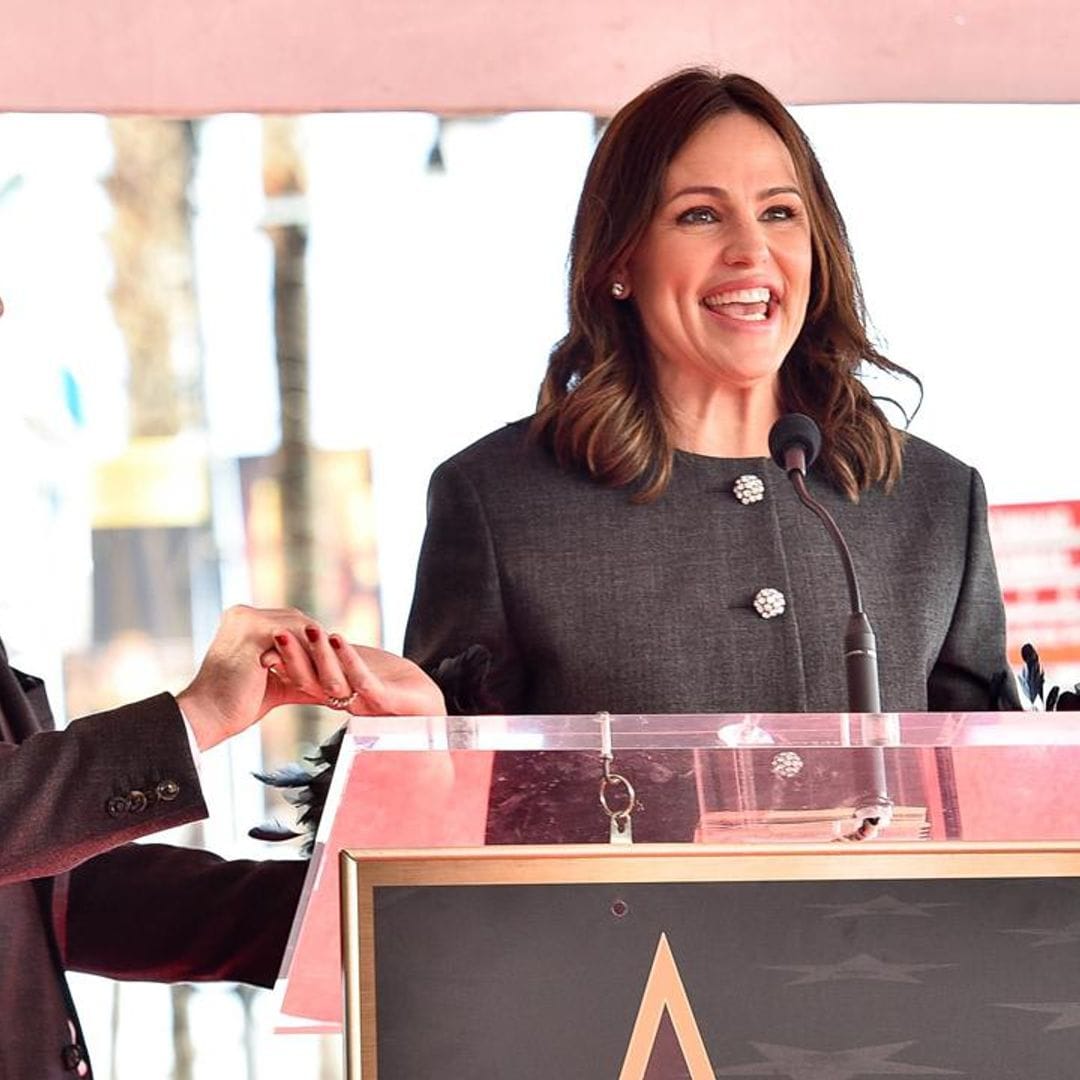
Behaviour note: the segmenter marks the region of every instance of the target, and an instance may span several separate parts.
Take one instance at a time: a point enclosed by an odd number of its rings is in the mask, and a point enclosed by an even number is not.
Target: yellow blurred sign
[[[202,438],[183,435],[172,437],[150,437],[133,440],[123,455],[99,464],[93,471],[92,524],[97,529],[176,526],[194,526],[206,523],[210,516],[210,498],[206,448]]]

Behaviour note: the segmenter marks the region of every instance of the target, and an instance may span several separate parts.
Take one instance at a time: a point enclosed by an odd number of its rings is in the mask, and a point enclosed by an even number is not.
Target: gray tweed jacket
[[[768,459],[716,459],[678,452],[670,488],[653,504],[634,505],[625,490],[611,490],[557,467],[548,451],[528,438],[525,420],[490,434],[437,468],[430,485],[428,519],[405,646],[406,654],[426,667],[477,642],[492,650],[495,689],[508,713],[834,711],[847,708],[842,642],[849,604],[842,567],[824,527],[799,501],[784,473]],[[988,682],[1006,666],[1003,607],[987,531],[985,493],[977,472],[922,440],[907,440],[902,480],[891,494],[871,490],[855,505],[810,470],[809,487],[834,515],[851,548],[879,646],[883,708],[890,711],[975,710],[989,707]],[[779,589],[787,603],[782,615],[764,619],[753,607],[754,596],[763,588]],[[764,499],[744,506],[732,492],[742,474],[754,474],[764,482]]]

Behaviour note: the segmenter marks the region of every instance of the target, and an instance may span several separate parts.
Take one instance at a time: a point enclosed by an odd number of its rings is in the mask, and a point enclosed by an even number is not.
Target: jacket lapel
[[[43,684],[38,680],[20,674],[10,667],[2,641],[0,641],[0,737],[4,741],[17,743],[46,727],[51,727],[51,717],[45,702]]]
[[[6,717],[6,712],[4,700],[4,694],[0,694],[0,741],[5,742],[15,742],[14,732]],[[3,645],[2,640],[0,640],[0,667],[5,673],[10,670],[8,666],[6,652]]]

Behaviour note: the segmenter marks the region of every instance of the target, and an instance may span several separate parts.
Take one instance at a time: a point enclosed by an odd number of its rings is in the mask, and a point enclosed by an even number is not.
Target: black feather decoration
[[[271,842],[278,842],[297,838],[301,834],[275,820],[252,828],[248,830],[249,837],[257,840]]]
[[[317,748],[313,754],[304,758],[313,768],[295,761],[269,773],[255,773],[256,778],[267,785],[281,789],[287,801],[302,810],[298,813],[297,824],[302,827],[301,831],[290,829],[276,822],[268,823],[249,829],[248,834],[252,838],[265,841],[278,842],[305,836],[304,853],[310,856],[333,774],[333,767],[337,760],[345,731],[344,726],[337,730]]]
[[[325,806],[335,766],[341,750],[345,729],[343,724],[311,754],[303,759],[304,763],[290,763],[272,772],[254,774],[263,783],[283,790],[284,796],[298,811],[296,831],[274,822],[249,829],[248,835],[256,839],[275,842],[304,836],[303,853],[310,856]],[[440,662],[429,673],[442,692],[449,715],[471,715],[503,712],[499,702],[489,687],[493,656],[484,646],[474,645]]]
[[[269,773],[254,773],[257,779],[269,786],[286,789],[304,787],[311,781],[313,774],[312,770],[306,766],[296,762],[291,762]],[[306,762],[313,758],[304,758]]]
[[[472,645],[459,654],[442,660],[429,673],[442,692],[448,715],[479,715],[501,713],[503,709],[491,687],[492,654],[485,646]]]
[[[1057,707],[1056,711],[1080,711],[1080,684],[1072,691],[1064,691],[1059,694],[1057,701]]]
[[[1025,643],[1021,650],[1021,657],[1024,663],[1024,669],[1021,673],[1020,678],[1021,687],[1029,701],[1034,705],[1043,698],[1045,675],[1037,651],[1030,643]]]
[[[1044,711],[1080,711],[1080,683],[1072,690],[1062,690],[1057,685],[1046,689],[1046,677],[1037,650],[1029,643],[1025,643],[1021,650],[1021,658],[1025,667],[1017,674],[1017,681],[1030,706],[1036,709],[1045,692]],[[991,689],[996,688],[999,676],[995,676],[991,681]],[[1009,708],[999,703],[996,708]]]

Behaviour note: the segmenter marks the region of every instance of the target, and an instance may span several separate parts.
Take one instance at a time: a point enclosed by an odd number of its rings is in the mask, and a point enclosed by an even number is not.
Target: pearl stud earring
[[[622,282],[616,281],[611,285],[611,293],[614,298],[619,299],[623,298],[626,294],[627,288]]]

